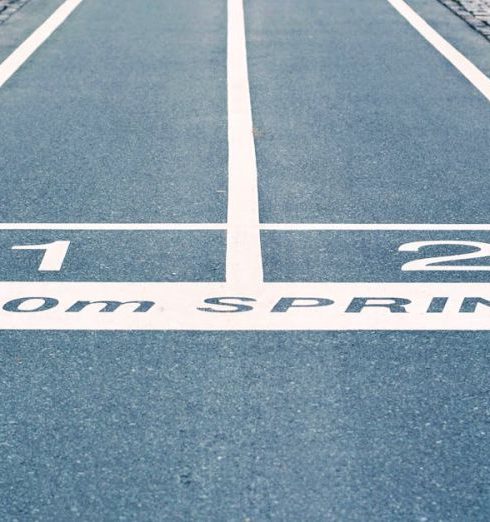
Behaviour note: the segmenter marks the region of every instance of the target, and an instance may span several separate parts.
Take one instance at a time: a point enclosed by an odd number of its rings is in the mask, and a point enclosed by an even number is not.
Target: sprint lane
[[[0,90],[0,117],[2,190],[0,194],[0,222],[222,222],[226,220],[227,163],[226,130],[226,11],[219,2],[191,1],[146,1],[144,10],[129,0],[82,1],[76,10]]]
[[[487,223],[490,194],[487,173],[490,160],[489,135],[490,103],[385,0],[279,1],[254,0],[247,3],[247,39],[258,166],[261,222],[271,223]]]

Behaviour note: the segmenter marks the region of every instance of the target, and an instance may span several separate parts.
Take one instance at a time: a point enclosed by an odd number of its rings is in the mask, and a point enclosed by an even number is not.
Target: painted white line
[[[333,223],[321,224],[282,223],[278,224],[261,224],[261,230],[292,231],[327,231],[331,230],[362,231],[374,231],[378,230],[387,231],[407,231],[414,230],[437,231],[451,230],[458,231],[490,231],[490,224],[410,224],[398,223],[372,224],[368,223],[364,224],[337,224]]]
[[[0,230],[115,230],[128,231],[133,230],[140,231],[163,230],[187,230],[191,231],[208,230],[226,230],[228,225],[219,223],[126,223],[33,223],[0,223]]]
[[[29,58],[70,15],[83,0],[67,0],[40,26],[14,51],[0,64],[0,87],[2,87],[5,83]]]
[[[394,223],[376,224],[364,223],[360,224],[314,223],[263,223],[259,225],[259,230],[284,231],[377,231],[408,231],[412,230],[429,231],[490,231],[490,224],[414,224]],[[138,231],[165,230],[186,231],[227,230],[227,224],[223,223],[29,223],[0,223],[0,230],[91,230]]]
[[[229,155],[228,178],[228,225],[226,267],[226,278],[229,283],[247,288],[262,283],[263,275],[260,236],[258,201],[257,172],[248,76],[243,0],[228,0],[227,57],[228,132],[228,151]]]
[[[0,282],[0,329],[25,330],[287,330],[490,330],[490,283],[266,283],[253,289],[236,288],[225,283],[174,283]]]
[[[410,7],[402,0],[387,0],[407,21],[411,25],[458,70],[490,101],[490,79],[462,54],[457,50],[437,32],[421,17]]]

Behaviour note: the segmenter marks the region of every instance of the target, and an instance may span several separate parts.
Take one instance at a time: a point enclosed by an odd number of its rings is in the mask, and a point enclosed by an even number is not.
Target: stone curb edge
[[[31,0],[0,0],[0,25],[6,21],[13,14],[30,1]]]
[[[480,19],[476,16],[470,11],[466,8],[457,0],[437,0],[442,4],[448,8],[489,41],[490,41],[490,10],[489,8],[488,16],[489,24],[485,21]]]

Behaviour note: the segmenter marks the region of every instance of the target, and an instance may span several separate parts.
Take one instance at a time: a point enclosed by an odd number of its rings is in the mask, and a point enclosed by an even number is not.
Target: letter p
[[[321,307],[330,305],[335,302],[327,298],[305,297],[284,297],[279,300],[272,309],[271,312],[278,313],[282,313],[286,312],[291,308],[304,308]]]

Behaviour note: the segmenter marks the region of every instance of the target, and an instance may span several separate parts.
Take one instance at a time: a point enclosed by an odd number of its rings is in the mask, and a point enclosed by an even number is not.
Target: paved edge
[[[0,25],[10,18],[13,14],[29,2],[31,0],[0,0]]]
[[[462,19],[469,25],[489,41],[490,41],[490,8],[487,16],[485,17],[488,21],[488,22],[480,18],[461,4],[458,0],[439,0],[437,1],[445,6]]]

